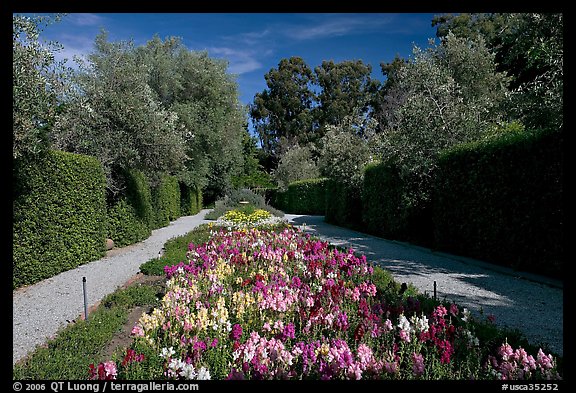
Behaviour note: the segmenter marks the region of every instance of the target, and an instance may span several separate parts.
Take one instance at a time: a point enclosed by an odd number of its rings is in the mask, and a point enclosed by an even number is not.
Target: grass
[[[137,306],[158,306],[161,288],[157,285],[137,284],[117,291],[107,296],[90,316],[89,322],[81,320],[64,328],[58,335],[44,346],[38,348],[23,361],[13,367],[13,379],[24,380],[30,379],[59,380],[80,380],[88,378],[89,364],[105,361],[102,350],[127,321],[130,310]],[[141,272],[150,275],[164,275],[164,266],[170,266],[185,261],[189,243],[200,244],[206,242],[210,236],[211,225],[205,223],[185,235],[169,240],[165,245],[165,254],[160,258],[153,259],[141,265]],[[421,294],[411,285],[402,291],[400,284],[394,280],[391,273],[374,265],[373,281],[377,288],[379,295],[385,297],[387,301],[396,301],[410,297],[420,302],[423,310],[430,309],[441,303],[448,307],[450,303],[434,299],[427,295]],[[530,353],[537,353],[538,347],[529,343],[520,331],[500,328],[486,320],[474,321],[475,334],[485,346],[487,351],[491,352],[505,340],[515,348],[522,346]],[[562,358],[554,354],[558,365],[558,370],[562,373]],[[153,379],[153,375],[139,375],[144,379]]]
[[[131,309],[137,306],[157,306],[159,302],[158,295],[159,287],[148,285],[135,285],[117,291],[105,297],[96,310],[90,314],[88,321],[80,320],[66,327],[53,339],[48,341],[47,345],[37,348],[31,355],[13,367],[13,379],[24,380],[80,380],[88,378],[89,364],[103,360],[102,350],[127,321],[128,315]]]

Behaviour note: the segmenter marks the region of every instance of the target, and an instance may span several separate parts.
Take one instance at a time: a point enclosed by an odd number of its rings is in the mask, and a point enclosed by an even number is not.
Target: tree
[[[281,139],[304,145],[313,139],[313,103],[316,98],[311,88],[315,80],[313,72],[300,56],[280,60],[277,69],[272,69],[265,75],[267,89],[255,95],[254,101],[250,108],[250,115],[263,147],[264,151],[277,158],[280,156],[279,145]]]
[[[294,181],[319,177],[320,173],[317,165],[313,158],[310,148],[305,146],[294,145],[283,154],[276,169],[273,174],[274,179],[276,180],[280,189],[285,190],[290,183]]]
[[[60,20],[61,16],[51,17],[36,17],[32,18],[13,14],[13,159],[19,159],[25,156],[33,157],[50,148],[48,132],[55,120],[62,93],[66,90],[65,69],[61,63],[54,62],[54,53],[61,49],[61,45],[55,42],[43,43],[38,40],[43,28]]]
[[[431,184],[430,180],[435,167],[438,152],[456,144],[479,139],[495,124],[502,120],[504,106],[508,97],[507,90],[508,80],[504,74],[497,72],[493,54],[487,49],[482,39],[475,40],[460,38],[450,34],[441,40],[441,45],[433,45],[425,51],[415,46],[412,59],[397,71],[395,82],[386,95],[382,109],[384,128],[379,140],[381,144],[379,148],[383,155],[382,161],[393,162],[400,168],[400,175],[412,183],[415,201],[428,199]]]
[[[513,13],[489,13],[487,14],[464,14],[454,15],[448,14],[435,17],[432,22],[432,26],[437,26],[437,37],[444,37],[451,33],[459,37],[474,38],[480,35],[485,39],[488,48],[495,53],[495,60],[498,65],[498,71],[507,72],[511,77],[510,88],[513,92],[513,100],[510,108],[519,119],[532,128],[560,128],[563,123],[563,14]]]
[[[370,142],[373,137],[377,125],[374,119],[365,119],[360,109],[355,108],[351,115],[344,117],[339,125],[328,125],[326,133],[322,139],[322,146],[320,152],[319,166],[323,175],[332,179],[354,190],[360,190],[363,179],[363,170],[365,165],[373,159]]]
[[[60,149],[95,156],[101,161],[106,173],[108,190],[114,195],[122,191],[123,183],[117,176],[121,169],[140,169],[154,182],[159,180],[159,175],[166,172],[173,173],[182,167],[187,158],[184,147],[184,136],[180,129],[176,127],[177,115],[163,107],[148,84],[148,69],[135,54],[132,41],[108,42],[107,32],[103,32],[95,38],[95,51],[89,55],[86,63],[80,62],[78,71],[73,80],[75,90],[69,95],[66,105],[66,109],[59,117],[51,134],[54,146]]]
[[[243,154],[243,164],[242,171],[239,175],[232,177],[232,183],[235,188],[274,187],[273,186],[272,178],[265,170],[259,159],[259,151],[257,138],[253,136],[245,129],[242,136]]]
[[[368,113],[374,101],[374,95],[378,92],[379,82],[371,79],[372,67],[360,61],[344,61],[337,64],[332,61],[323,61],[321,66],[314,68],[320,91],[318,95],[317,119],[320,131],[325,125],[340,125],[346,116],[351,116],[355,110],[359,110],[363,113]]]
[[[208,200],[224,194],[231,185],[232,178],[240,174],[243,163],[242,150],[242,139],[246,124],[246,114],[238,99],[238,86],[232,75],[227,74],[227,61],[210,58],[206,52],[189,51],[178,37],[169,37],[163,41],[157,35],[144,46],[137,49],[142,62],[148,66],[148,83],[164,106],[178,115],[177,127],[184,133],[188,158],[185,167],[179,174],[180,179],[187,184],[204,188],[205,195]]]

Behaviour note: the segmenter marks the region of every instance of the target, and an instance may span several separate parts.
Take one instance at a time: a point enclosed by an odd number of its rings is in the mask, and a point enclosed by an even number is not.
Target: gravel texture
[[[546,343],[552,351],[563,357],[563,286],[562,282],[531,274],[523,273],[475,260],[438,252],[404,243],[382,239],[325,223],[322,216],[285,215],[295,225],[303,226],[306,231],[336,245],[350,247],[366,256],[368,260],[376,263],[392,273],[397,282],[411,283],[421,291],[433,295],[435,280],[437,285],[437,298],[450,300],[468,309],[479,318],[481,309],[485,318],[489,315],[495,315],[495,324],[521,330],[532,344],[539,345]]]
[[[13,364],[34,350],[37,345],[43,344],[71,321],[84,315],[83,277],[86,277],[86,291],[89,305],[95,305],[107,295],[113,292],[138,273],[141,264],[157,256],[166,241],[174,237],[184,235],[200,224],[210,222],[202,218],[210,210],[202,210],[199,214],[180,218],[172,222],[167,226],[153,231],[149,238],[141,242],[124,248],[110,250],[105,258],[84,264],[75,269],[67,271],[33,285],[13,290]]]
[[[452,300],[476,314],[483,310],[485,316],[493,314],[497,325],[520,329],[533,344],[547,343],[552,351],[563,355],[563,294],[562,283],[536,276],[524,275],[474,260],[438,253],[419,247],[374,237],[324,223],[322,216],[285,215],[287,220],[334,244],[353,248],[391,272],[399,282],[411,283],[422,292],[433,293],[433,282],[437,282],[437,297]],[[108,251],[107,256],[33,285],[13,291],[13,364],[55,335],[72,320],[83,316],[84,308],[82,278],[86,277],[88,304],[92,306],[117,289],[138,273],[141,264],[156,257],[167,240],[185,234],[202,223],[211,222],[203,219],[208,210],[204,210],[194,216],[182,217],[165,227],[153,231],[151,236],[144,241],[121,249]]]

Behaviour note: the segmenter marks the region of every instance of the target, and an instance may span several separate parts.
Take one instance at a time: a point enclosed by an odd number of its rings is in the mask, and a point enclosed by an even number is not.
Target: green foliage
[[[165,174],[161,176],[160,183],[152,189],[152,204],[155,215],[154,225],[152,229],[160,228],[169,225],[171,221],[175,220],[180,217],[180,207],[181,201],[180,188],[176,177]]]
[[[558,129],[563,125],[563,13],[463,13],[455,15],[449,14],[435,17],[432,24],[437,27],[437,37],[447,36],[450,32],[459,37],[474,38],[479,35],[483,37],[494,54],[499,71],[503,71],[511,76],[512,103],[510,110],[514,115],[531,129],[544,128]]]
[[[327,178],[316,178],[296,181],[289,184],[287,192],[288,205],[285,210],[286,212],[294,214],[305,214],[324,215],[326,208],[326,186]]]
[[[362,60],[351,60],[335,63],[331,60],[322,62],[322,64],[314,69],[320,90],[318,97],[318,106],[316,110],[316,120],[319,125],[320,132],[325,125],[340,125],[346,117],[352,115],[355,110],[360,109],[362,113],[367,113],[379,87],[379,81],[371,79],[372,67],[368,64],[364,64]]]
[[[287,150],[282,156],[276,169],[273,174],[273,176],[281,190],[286,190],[289,184],[294,181],[319,177],[320,173],[318,167],[313,159],[311,149],[308,147],[301,147],[297,145]]]
[[[135,243],[144,240],[150,236],[155,217],[152,205],[152,197],[149,183],[144,173],[136,170],[126,170],[121,173],[124,186],[124,193],[116,199],[112,199],[109,203],[107,212],[108,222],[107,236],[112,239],[117,247],[121,247]]]
[[[441,156],[435,185],[434,208],[435,236],[438,247],[458,253],[524,270],[561,277],[564,257],[563,252],[563,161],[562,132],[541,132],[535,133],[509,132],[499,137],[476,143],[459,146],[445,152]]]
[[[367,136],[372,136],[375,123],[371,121],[366,122],[369,124],[362,124],[361,117],[358,111],[355,110],[353,115],[345,117],[342,123],[336,126],[327,126],[327,132],[321,141],[322,147],[320,153],[319,166],[323,175],[343,184],[352,189],[360,189],[363,177],[363,168],[371,160],[370,147],[367,141]]]
[[[250,115],[261,140],[264,151],[275,157],[280,157],[280,144],[282,140],[287,141],[291,144],[306,145],[309,141],[313,124],[313,112],[312,105],[315,98],[311,86],[315,81],[315,77],[312,71],[302,58],[294,56],[280,61],[277,69],[273,68],[265,76],[267,87],[264,91],[255,95],[254,102],[250,107]]]
[[[177,265],[178,263],[187,261],[186,254],[190,243],[197,245],[207,242],[210,236],[211,227],[207,224],[203,224],[184,235],[169,239],[164,245],[165,251],[161,258],[155,258],[143,263],[140,267],[140,271],[147,275],[164,275],[164,266],[168,266]]]
[[[325,221],[329,223],[341,226],[357,228],[361,227],[362,209],[362,203],[359,190],[350,187],[331,179],[325,183],[326,187],[326,202]]]
[[[20,162],[14,167],[13,238],[13,288],[35,283],[64,271],[74,268],[86,262],[98,259],[104,255],[106,230],[105,203],[105,179],[100,163],[92,157],[55,151],[36,161]]]
[[[19,15],[13,15],[13,80],[12,84],[13,110],[13,158],[17,159],[27,156],[34,156],[47,150],[50,146],[47,133],[55,120],[58,109],[58,97],[66,90],[66,82],[64,78],[64,69],[62,65],[54,61],[54,54],[63,48],[55,42],[48,43],[39,41],[39,36],[44,27],[59,21],[60,17],[36,16],[31,18]]]
[[[106,297],[98,308],[90,314],[88,322],[79,320],[60,331],[57,337],[49,341],[45,347],[40,347],[24,360],[13,368],[13,379],[52,380],[86,380],[88,376],[89,365],[94,362],[98,363],[102,358],[101,349],[107,345],[126,322],[129,310],[135,306],[158,306],[158,300],[157,295],[159,288],[149,285],[144,286],[132,286],[118,291]]]
[[[190,187],[183,183],[179,183],[180,188],[181,204],[181,212],[182,216],[193,215],[199,213],[202,208],[202,197],[201,190],[196,187]]]
[[[363,221],[367,232],[378,236],[400,240],[414,241],[423,244],[432,242],[432,231],[428,204],[422,203],[412,205],[410,197],[410,182],[405,182],[400,175],[398,167],[388,163],[376,163],[366,166],[362,191]]]
[[[220,200],[216,201],[214,209],[207,214],[206,213],[205,219],[212,220],[216,220],[230,210],[234,210],[240,208],[242,204],[239,203],[242,201],[248,202],[249,205],[259,209],[265,210],[278,217],[282,217],[284,213],[267,204],[264,197],[248,189],[240,189],[236,190],[232,190]]]
[[[242,138],[243,150],[243,159],[244,161],[242,173],[232,177],[232,185],[235,189],[246,188],[267,187],[271,187],[274,185],[271,177],[260,163],[259,156],[259,150],[257,146],[257,139],[249,134],[248,130],[244,130]]]
[[[137,56],[133,42],[108,42],[108,35],[104,32],[95,37],[95,51],[89,55],[87,63],[81,63],[73,81],[76,88],[66,98],[65,106],[66,110],[60,115],[51,135],[54,146],[63,150],[96,156],[102,163],[107,177],[107,187],[114,195],[122,192],[121,186],[114,181],[117,179],[115,171],[132,168],[136,168],[144,172],[153,183],[157,182],[160,175],[165,172],[173,173],[183,168],[186,161],[183,130],[177,124],[178,116],[174,111],[166,109],[156,97],[148,84],[149,67]]]

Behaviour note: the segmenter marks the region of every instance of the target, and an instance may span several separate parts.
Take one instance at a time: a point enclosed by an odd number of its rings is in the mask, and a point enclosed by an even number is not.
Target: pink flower
[[[423,356],[424,355],[416,353],[412,353],[413,368],[413,372],[415,376],[420,376],[424,373],[425,369]]]
[[[548,370],[554,367],[554,364],[552,356],[550,355],[547,356],[542,350],[541,348],[540,348],[537,355],[537,364],[544,370]]]
[[[94,364],[90,364],[90,375],[89,379],[94,380],[115,380],[117,375],[117,370],[116,365],[114,361],[100,362],[96,368]]]
[[[234,324],[232,328],[232,330],[230,334],[230,338],[234,341],[239,340],[239,339],[242,335],[243,331],[241,325],[239,324]]]
[[[410,333],[405,330],[400,330],[400,337],[403,341],[408,342],[410,342]]]
[[[502,358],[504,361],[508,361],[508,360],[513,358],[514,354],[514,351],[512,347],[507,343],[501,345],[498,349],[498,353]]]
[[[143,328],[139,325],[138,324],[134,326],[131,332],[131,335],[134,336],[138,337],[142,337],[145,335],[144,332]]]
[[[494,323],[496,318],[495,315],[491,314],[487,316],[487,319],[492,323]]]
[[[459,312],[458,306],[456,304],[452,303],[450,306],[450,310],[449,311],[453,316],[457,316]]]

